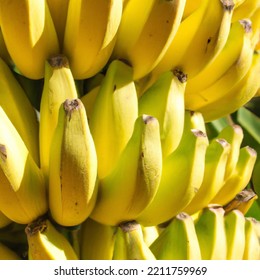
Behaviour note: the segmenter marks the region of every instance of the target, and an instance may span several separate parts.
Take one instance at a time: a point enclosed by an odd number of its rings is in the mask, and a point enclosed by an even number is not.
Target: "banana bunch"
[[[13,260],[260,260],[260,215],[250,215],[259,209],[260,181],[257,154],[260,136],[257,129],[245,129],[236,118],[237,111],[260,95],[260,0],[124,0],[0,0],[0,259]],[[210,124],[217,129],[211,135]],[[256,142],[249,141],[253,132]],[[214,121],[222,124],[219,128]]]

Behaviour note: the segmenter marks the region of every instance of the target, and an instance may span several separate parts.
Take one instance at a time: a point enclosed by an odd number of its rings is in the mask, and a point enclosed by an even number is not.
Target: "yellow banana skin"
[[[29,260],[78,260],[78,257],[75,252],[73,248],[69,242],[63,234],[58,231],[50,221],[50,220],[42,218],[34,222],[27,225],[25,232],[27,237],[28,245],[28,254]]]
[[[116,237],[116,231],[117,227],[109,226],[101,224],[89,218],[83,222],[80,232],[80,259],[87,260],[112,260],[113,256],[115,239]]]
[[[244,18],[248,18],[252,16],[252,15],[256,10],[256,9],[260,7],[260,1],[258,0],[244,0],[242,4],[237,7],[234,11],[232,19],[233,22]]]
[[[154,242],[150,245],[150,249],[158,260],[201,260],[201,254],[198,239],[197,237],[193,220],[189,215],[184,212],[181,212],[175,217]]]
[[[159,235],[160,234],[157,226],[145,227],[141,225],[142,229],[143,237],[145,242],[148,246],[149,247]]]
[[[0,209],[9,219],[17,223],[26,224],[31,222],[48,211],[46,187],[43,175],[41,171],[33,159],[21,137],[1,107],[0,108],[0,177],[1,184],[0,185]]]
[[[96,181],[97,177],[97,160],[94,143],[89,129],[86,112],[80,99],[68,99],[60,106],[58,123],[55,132],[51,146],[49,181],[49,202],[50,212],[54,220],[59,224],[65,226],[73,226],[82,223],[90,214],[93,208],[96,199],[97,189]]]
[[[119,27],[117,39],[113,54],[114,58],[127,60],[133,67],[134,71],[134,79],[136,80],[141,78],[148,74],[158,63],[168,48],[176,33],[180,24],[184,9],[186,0],[160,1],[161,0],[143,1],[141,5],[140,1],[130,0],[124,9],[121,23]],[[132,16],[137,13],[143,14],[137,21],[137,16]]]
[[[163,160],[163,167],[161,181],[157,192],[151,204],[137,217],[137,221],[141,224],[147,226],[157,225],[169,220],[184,209],[189,203],[195,195],[201,185],[203,178],[205,163],[205,158],[206,148],[208,145],[208,140],[205,133],[197,129],[186,130],[184,127],[184,135],[179,145],[175,151]]]
[[[8,116],[8,117],[15,127],[18,132],[21,136],[24,142],[35,162],[39,165],[39,143],[38,145],[39,125],[35,111],[26,94],[5,62],[0,58],[0,72],[1,76],[0,85],[0,105]]]
[[[162,149],[163,157],[166,157],[176,149],[180,142],[183,133],[185,112],[184,96],[186,84],[186,77],[184,73],[179,72],[177,71],[168,71],[162,74],[154,84],[144,92],[138,101],[139,114],[146,114],[154,116],[158,119],[160,126]]]
[[[13,0],[12,1],[4,0],[1,3],[0,13],[1,21],[1,27],[8,51],[15,65],[22,74],[28,78],[33,79],[41,79],[44,75],[44,64],[46,59],[52,55],[59,53],[59,45],[58,40],[54,26],[46,0],[40,0],[36,1],[32,0],[19,0],[21,1]]]
[[[0,243],[0,260],[21,260],[21,258],[16,252],[12,250],[4,244],[1,241]]]
[[[225,229],[227,241],[227,260],[242,260],[243,258],[244,251],[245,247],[245,218],[243,214],[238,210],[235,209],[230,212],[224,216],[225,225]]]
[[[230,145],[226,140],[222,139],[216,139],[211,142],[207,148],[205,159],[205,168],[203,181],[198,191],[194,197],[189,204],[185,207],[183,211],[191,215],[204,208],[208,205],[222,187],[224,179],[227,160],[230,152]]]
[[[74,79],[71,72],[68,60],[64,55],[56,55],[46,60],[45,65],[44,84],[41,98],[40,107],[40,119],[39,132],[40,154],[40,164],[46,178],[48,178],[49,170],[49,166],[50,148],[54,132],[58,122],[58,116],[60,107],[63,102],[67,99],[74,99],[78,97]]]
[[[11,220],[7,217],[0,211],[0,229],[3,228],[12,223],[12,220]]]
[[[110,173],[114,167],[122,151],[125,147],[133,132],[135,122],[138,116],[138,103],[136,89],[133,80],[133,68],[118,60],[115,60],[110,64],[106,73],[100,85],[99,91],[95,99],[89,124],[90,128],[95,144],[98,160],[98,173],[99,179],[102,179]]]
[[[63,52],[69,59],[74,78],[77,79],[85,79],[94,75],[102,69],[108,61],[112,52],[115,43],[116,35],[120,23],[122,12],[122,0],[74,0],[69,1],[63,48]]]
[[[156,118],[147,115],[143,115],[137,118],[134,129],[133,134],[121,155],[114,170],[106,177],[99,181],[99,190],[96,204],[94,209],[91,214],[91,218],[101,223],[109,225],[117,225],[125,221],[130,221],[136,218],[152,201],[158,189],[162,171],[162,158],[159,127],[159,124]]]
[[[195,227],[200,246],[202,259],[205,260],[225,260],[227,255],[227,244],[225,228],[224,219],[224,212],[223,208],[216,206],[212,206],[203,209],[200,215],[195,224]]]

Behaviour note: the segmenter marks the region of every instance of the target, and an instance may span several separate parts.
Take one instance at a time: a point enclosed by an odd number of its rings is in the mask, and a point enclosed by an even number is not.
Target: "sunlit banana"
[[[119,226],[117,226],[117,230],[116,231],[114,247],[113,256],[113,260],[125,260],[128,258],[127,253],[127,248],[125,240],[123,231],[121,230]]]
[[[105,76],[102,81],[99,91],[95,99],[92,110],[90,121],[90,128],[95,144],[98,160],[98,176],[101,179],[108,175],[114,167],[122,151],[125,147],[132,134],[135,122],[138,115],[138,106],[136,89],[133,80],[133,69],[119,60],[114,60],[109,66]]]
[[[244,252],[245,246],[245,218],[243,214],[238,210],[234,209],[224,216],[225,225],[225,229],[227,242],[227,255],[226,259],[229,260],[242,260]]]
[[[0,260],[21,260],[21,257],[14,251],[1,242],[0,243]]]
[[[159,125],[157,119],[148,115],[141,115],[136,121],[133,134],[122,153],[114,169],[110,174],[99,181],[99,188],[97,200],[94,209],[90,217],[99,222],[110,225],[117,225],[125,221],[130,221],[136,218],[153,200],[158,190],[162,169],[162,158],[160,138]]]
[[[96,183],[97,175],[97,160],[94,143],[89,129],[86,112],[80,99],[68,99],[60,106],[58,123],[55,131],[51,145],[49,177],[49,202],[50,212],[54,220],[58,223],[65,226],[73,226],[82,223],[89,215],[94,207],[97,191]]]
[[[255,223],[254,219],[250,218],[247,217],[245,221],[245,247],[243,257],[244,260],[260,260],[260,243],[259,236],[256,231],[254,223]]]
[[[94,75],[102,69],[109,59],[114,46],[117,32],[121,20],[122,8],[122,0],[98,0],[94,1],[90,0],[69,0],[63,47],[63,52],[69,59],[74,78],[77,79],[85,79]]]
[[[78,96],[75,84],[74,79],[71,72],[70,67],[68,60],[65,56],[61,55],[57,55],[50,58],[45,62],[45,66],[44,85],[41,98],[40,107],[40,118],[39,133],[40,153],[40,157],[41,167],[47,179],[48,178],[49,168],[50,147],[54,132],[58,122],[58,116],[60,107],[63,102],[67,99],[74,99]]]
[[[43,175],[30,153],[22,139],[10,120],[1,107],[0,108],[0,177],[1,184],[0,185],[0,209],[9,219],[17,223],[26,224],[31,222],[48,211],[48,207],[46,191],[46,186]]]
[[[216,206],[211,206],[208,208],[204,208],[201,213],[195,224],[195,227],[200,246],[201,254],[203,260],[225,260],[227,256],[227,242],[225,230],[224,217],[224,212],[223,208]]]
[[[150,245],[150,249],[158,260],[201,260],[201,254],[198,239],[197,237],[193,220],[190,216],[183,212],[181,212],[175,217],[154,242]]]
[[[40,0],[36,1],[32,0],[2,0],[0,8],[1,27],[6,45],[9,53],[14,63],[20,72],[25,76],[31,79],[39,79],[44,77],[44,68],[45,60],[49,58],[52,55],[59,53],[59,43],[51,16],[46,0]]]
[[[160,233],[159,234],[159,230],[157,226],[152,226],[146,227],[141,225],[142,228],[143,238],[145,242],[148,246],[149,247],[155,240],[156,239],[157,239]]]
[[[81,224],[80,240],[80,259],[87,260],[112,260],[113,256],[115,239],[116,237],[116,227],[104,225],[97,222],[89,218]]]
[[[29,224],[28,224],[25,230],[27,236],[28,244],[28,254],[29,260],[77,260],[78,258],[73,248],[66,237],[62,233],[58,231],[52,223],[47,219],[39,219],[34,222]]]
[[[183,15],[182,20],[182,21],[189,16],[197,9],[198,9],[203,2],[203,0],[196,0],[198,1],[190,0],[186,0],[186,2]]]
[[[256,9],[260,7],[260,1],[258,0],[245,0],[240,6],[235,9],[232,17],[232,21],[234,22],[241,19],[246,18],[247,18],[251,17],[256,10]]]
[[[186,82],[186,78],[185,74],[177,71],[167,71],[161,75],[157,81],[148,89],[144,93],[139,99],[138,103],[139,109],[139,114],[147,114],[155,117],[159,120],[163,157],[165,157],[172,153],[176,149],[180,142],[182,136],[184,124],[185,110],[184,97]]]
[[[223,184],[224,180],[226,165],[229,153],[230,153],[230,144],[226,140],[222,139],[216,139],[211,142],[207,148],[205,159],[205,167],[203,180],[201,185],[198,191],[194,197],[189,204],[185,207],[183,211],[190,214],[193,214],[207,206],[210,202],[215,196],[221,188]]]
[[[134,79],[138,79],[143,77],[151,71],[159,62],[168,48],[176,33],[180,24],[184,9],[186,0],[161,1],[161,0],[144,1],[130,0],[124,8],[121,22],[119,28],[116,43],[112,57],[119,59],[125,59],[133,66],[134,72]],[[137,13],[142,16],[136,16]]]

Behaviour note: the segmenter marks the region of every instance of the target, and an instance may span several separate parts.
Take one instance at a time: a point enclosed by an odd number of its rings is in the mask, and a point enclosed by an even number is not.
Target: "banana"
[[[60,47],[62,48],[63,44],[65,28],[67,18],[67,14],[69,2],[69,0],[47,0],[48,5],[50,12],[55,28],[58,38]]]
[[[0,260],[21,260],[21,257],[14,251],[1,242],[0,243]]]
[[[222,93],[218,95],[218,99],[214,101],[215,100],[208,100],[207,104],[200,108],[198,110],[202,113],[205,120],[207,122],[223,117],[229,114],[233,113],[250,101],[255,95],[260,85],[260,81],[257,80],[260,74],[260,52],[255,52],[252,59],[252,63],[248,71],[242,79],[230,89],[231,90],[226,91],[222,88]]]
[[[0,82],[0,105],[8,116],[8,117],[13,124],[23,140],[25,144],[31,155],[37,164],[39,164],[39,146],[38,142],[39,128],[39,124],[37,118],[36,113],[26,94],[18,82],[10,69],[6,63],[0,58],[0,73],[1,77]]]
[[[149,248],[150,246],[153,242],[154,242],[157,237],[158,239],[159,233],[160,235],[159,230],[157,226],[153,226],[147,227],[141,225],[142,228],[143,238],[145,242],[148,246]]]
[[[208,144],[208,139],[205,133],[200,130],[194,128],[190,129],[191,124],[187,120],[184,129],[183,136],[177,149],[171,154],[163,160],[163,167],[161,179],[158,190],[153,200],[136,219],[141,224],[147,226],[154,226],[166,222],[175,216],[185,208],[193,198],[201,185],[203,178],[205,163],[205,155]]]
[[[224,212],[223,208],[216,206],[211,205],[207,208],[204,208],[201,213],[195,224],[195,227],[200,246],[201,254],[203,260],[225,260],[227,256],[227,240],[225,230],[224,216]]]
[[[0,185],[0,208],[4,215],[16,223],[26,224],[31,222],[48,211],[46,187],[44,177],[41,171],[37,165],[19,134],[2,108],[0,107],[0,177],[1,184]]]
[[[160,0],[144,1],[130,0],[126,5],[123,12],[121,23],[119,27],[118,34],[112,57],[115,59],[126,59],[134,69],[134,79],[136,80],[141,78],[148,74],[159,62],[168,48],[176,33],[180,24],[184,9],[186,0],[174,0],[170,1]],[[142,16],[136,16],[136,14],[140,15]]]
[[[136,89],[133,80],[133,72],[132,67],[130,67],[123,62],[115,59],[109,66],[104,78],[101,83],[99,91],[95,99],[93,106],[89,125],[95,144],[98,160],[98,175],[101,180],[108,175],[113,169],[127,143],[133,132],[135,122],[138,116],[138,103]]]
[[[185,212],[191,215],[202,209],[206,207],[215,196],[221,188],[223,184],[225,174],[225,170],[228,157],[230,150],[230,144],[226,140],[222,139],[213,139],[207,148],[206,152],[205,161],[205,167],[203,180],[201,185],[198,191],[194,197],[191,201],[183,210]]]
[[[186,2],[183,14],[182,21],[192,14],[195,10],[199,8],[203,1],[204,0],[196,0],[198,1],[190,0],[186,0]]]
[[[96,98],[99,93],[101,86],[99,85],[90,90],[90,91],[85,94],[80,98],[84,106],[87,113],[88,119],[90,123],[91,115],[92,117],[92,113],[94,106],[94,105]]]
[[[40,106],[40,113],[39,136],[40,156],[41,168],[44,173],[46,178],[48,178],[49,171],[49,167],[50,147],[54,132],[58,122],[58,116],[60,107],[63,102],[67,99],[74,99],[78,96],[73,76],[72,75],[69,63],[67,58],[63,55],[57,55],[49,58],[45,63],[45,67],[44,82],[41,99]]]
[[[109,226],[101,224],[89,218],[81,224],[80,244],[80,259],[87,260],[112,260],[113,256],[115,239],[116,237],[116,231],[117,227]]]
[[[52,55],[59,53],[59,43],[51,16],[46,0],[40,0],[36,1],[32,0],[2,0],[0,8],[1,28],[7,49],[11,57],[19,72],[31,79],[40,79],[44,77],[44,68],[45,60],[49,58]]]
[[[118,230],[121,230],[125,244],[126,255],[128,260],[156,260],[155,256],[153,254],[146,243],[145,242],[143,237],[141,225],[134,221],[130,221],[122,224],[121,223]]]
[[[49,172],[49,204],[50,212],[53,218],[58,224],[66,226],[74,226],[80,224],[90,215],[95,203],[97,191],[97,160],[94,143],[89,129],[86,112],[80,99],[68,99],[60,106],[58,123],[55,131],[51,145]]]
[[[113,255],[113,260],[127,260],[128,256],[127,255],[127,248],[125,240],[123,231],[121,230],[119,226],[117,226],[115,238],[114,248]]]
[[[227,260],[242,260],[243,258],[244,251],[245,247],[245,217],[239,210],[235,209],[229,212],[224,216],[225,228],[227,243]]]
[[[12,65],[13,63],[9,53],[6,46],[3,36],[1,28],[1,23],[0,25],[0,55],[1,59],[3,59],[8,65]]]
[[[143,115],[137,118],[134,129],[133,134],[122,153],[115,167],[111,173],[104,178],[99,180],[98,198],[94,209],[91,214],[91,218],[101,223],[111,225],[117,225],[125,221],[129,221],[135,219],[152,201],[158,189],[162,170],[162,158],[159,127],[159,124],[156,118],[147,115]]]
[[[201,260],[201,255],[200,248],[194,225],[193,219],[189,215],[184,212],[180,212],[176,217],[174,217],[170,223],[159,236],[150,246],[150,248],[157,260]]]
[[[259,236],[255,228],[255,223],[254,219],[247,217],[245,220],[245,247],[243,256],[243,260],[260,260],[260,245]]]
[[[117,31],[121,20],[122,10],[122,0],[98,0],[94,1],[90,0],[69,0],[63,47],[63,52],[69,59],[73,75],[75,79],[85,79],[94,75],[102,69],[108,61],[112,52],[115,42]]]
[[[5,227],[12,223],[12,219],[11,221],[8,217],[5,216],[3,212],[2,213],[0,209],[0,229]]]
[[[244,21],[237,21],[232,24],[230,30],[228,38],[226,43],[224,47],[220,53],[216,56],[214,60],[210,63],[201,71],[194,77],[190,79],[186,86],[185,99],[186,108],[190,110],[196,110],[198,103],[197,99],[200,98],[199,92],[208,87],[218,80],[237,60],[241,52],[242,47],[246,37],[248,37],[247,32],[250,30]]]
[[[214,198],[212,199],[211,203],[222,204],[220,205],[225,205],[231,201],[236,195],[246,187],[249,182],[252,175],[253,170],[256,159],[256,152],[252,147],[246,146],[240,149],[239,157],[235,168],[232,173],[224,182],[221,188]]]
[[[186,76],[182,72],[174,71],[168,71],[163,73],[153,85],[143,93],[138,102],[139,114],[146,114],[151,115],[157,118],[159,122],[163,157],[166,157],[176,149],[180,142],[182,136],[184,124],[185,110],[184,97],[186,82]]]
[[[232,18],[232,22],[234,22],[241,19],[246,18],[247,18],[251,17],[256,10],[256,9],[260,7],[260,1],[258,0],[245,0],[239,7],[235,8]]]
[[[47,219],[39,219],[32,223],[29,223],[25,229],[26,234],[28,243],[28,252],[29,260],[78,260],[78,257],[75,252],[73,248],[66,237],[62,233],[58,231],[52,223]]]
[[[159,74],[168,70],[178,68],[187,74],[188,78],[192,78],[202,70],[222,49],[227,39],[230,28],[231,18],[234,6],[234,1],[203,0],[197,9],[182,21],[175,36],[166,52],[161,60],[153,70],[151,75],[155,77]]]

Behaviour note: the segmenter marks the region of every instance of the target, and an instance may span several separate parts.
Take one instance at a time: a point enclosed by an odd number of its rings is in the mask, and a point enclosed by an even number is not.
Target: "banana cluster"
[[[122,260],[167,259],[260,259],[260,222],[245,215],[258,197],[248,184],[253,176],[257,155],[256,150],[247,145],[242,127],[231,122],[213,138],[208,135],[207,123],[233,113],[259,93],[260,83],[260,0],[254,0],[151,0],[95,0],[38,0],[0,0],[0,247],[0,259],[61,259],[65,260],[92,259]]]

